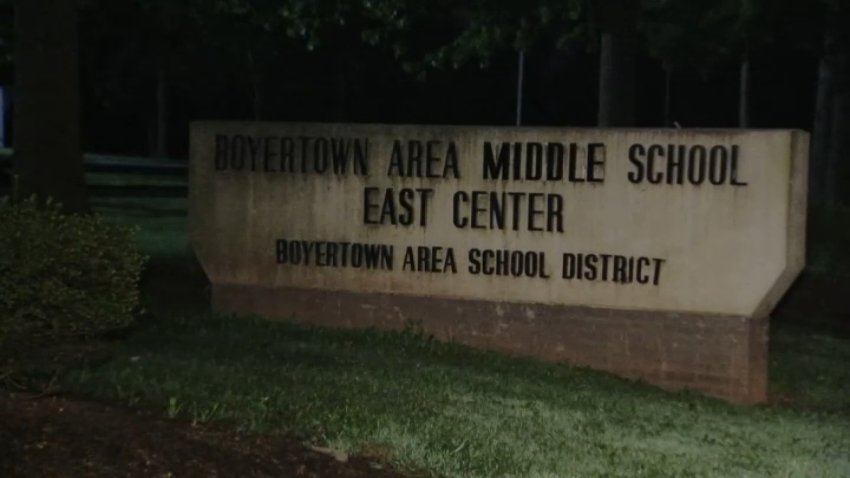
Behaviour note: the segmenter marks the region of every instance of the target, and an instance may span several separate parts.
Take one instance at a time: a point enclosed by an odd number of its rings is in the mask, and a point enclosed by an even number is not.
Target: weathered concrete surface
[[[338,325],[398,325],[400,314],[415,315],[441,338],[589,365],[671,387],[685,386],[728,398],[751,402],[765,398],[767,316],[803,267],[808,136],[802,131],[676,130],[439,127],[202,122],[192,125],[190,184],[190,232],[192,244],[216,291],[216,302],[222,309],[252,311]],[[374,267],[354,263],[355,248],[376,250]],[[514,270],[496,265],[499,250],[525,264]],[[522,316],[523,310],[545,311],[546,321]],[[563,166],[561,178],[548,164]],[[424,317],[417,308],[440,316]]]

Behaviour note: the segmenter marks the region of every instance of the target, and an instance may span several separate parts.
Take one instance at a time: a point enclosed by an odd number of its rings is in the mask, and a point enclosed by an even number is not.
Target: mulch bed
[[[220,425],[194,425],[185,421],[167,419],[151,411],[130,409],[60,397],[37,397],[0,391],[0,477],[213,477],[218,476],[263,477],[365,477],[385,478],[405,476],[373,460],[363,457],[349,457],[323,450],[311,449],[292,437],[244,434]]]

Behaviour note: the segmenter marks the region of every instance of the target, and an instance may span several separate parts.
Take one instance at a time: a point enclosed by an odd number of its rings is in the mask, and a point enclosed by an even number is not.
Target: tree
[[[671,119],[670,89],[674,70],[694,69],[706,76],[730,63],[736,64],[739,72],[738,127],[747,127],[750,122],[750,58],[756,48],[765,41],[767,26],[764,16],[766,8],[756,0],[653,0],[646,0],[641,17],[641,30],[646,37],[649,53],[661,61],[665,74],[666,85],[665,124],[670,125]]]
[[[436,2],[420,2],[413,0],[366,0],[364,4],[364,14],[369,21],[363,33],[364,40],[369,44],[382,46],[390,50],[405,70],[423,80],[434,70],[459,69],[471,64],[482,69],[489,67],[495,56],[505,52],[517,52],[519,56],[518,74],[521,78],[524,52],[543,44],[553,45],[562,50],[573,50],[588,43],[587,0],[535,0],[524,2],[505,0],[483,0],[467,3],[444,0]],[[517,101],[518,121],[520,113],[521,82],[519,84]]]
[[[84,45],[102,51],[98,57],[88,57],[87,75],[96,100],[107,98],[122,99],[125,104],[140,103],[139,115],[145,119],[148,138],[148,155],[156,157],[166,157],[170,154],[168,133],[172,126],[170,112],[174,86],[193,48],[203,40],[198,24],[212,4],[203,0],[125,0],[118,2],[107,0],[93,0],[84,13],[85,26]]]
[[[4,67],[12,63],[13,53],[12,39],[14,27],[12,11],[12,7],[0,0],[0,67]]]
[[[673,113],[672,94],[673,80],[675,72],[687,69],[694,68],[703,72],[711,68],[712,62],[716,61],[717,53],[709,50],[714,42],[707,42],[712,29],[702,8],[706,2],[697,0],[646,0],[641,13],[640,30],[646,40],[647,50],[651,56],[659,60],[665,74],[663,114],[664,126],[673,126],[674,117]]]
[[[13,169],[14,175],[14,197],[22,198],[34,195],[43,199],[52,198],[61,203],[67,212],[86,212],[88,205],[80,143],[80,106],[78,57],[77,0],[18,0],[15,4],[15,81],[16,95]]]
[[[599,82],[598,99],[598,113],[597,124],[602,127],[623,126],[633,126],[635,122],[635,59],[638,48],[637,21],[639,10],[639,0],[601,0],[593,4],[594,14],[600,30]]]
[[[823,47],[818,72],[817,96],[812,149],[812,168],[811,179],[812,191],[816,200],[821,201],[830,206],[848,199],[839,195],[839,187],[848,185],[847,177],[850,164],[850,86],[850,2],[839,0],[826,0],[823,21]]]

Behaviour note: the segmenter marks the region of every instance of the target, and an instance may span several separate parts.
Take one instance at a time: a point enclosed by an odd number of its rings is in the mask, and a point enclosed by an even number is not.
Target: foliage
[[[714,67],[726,54],[727,43],[730,39],[730,23],[725,15],[709,8],[717,2],[709,0],[647,0],[643,8],[640,27],[646,38],[647,47],[650,53],[661,60],[667,70],[676,67],[696,67],[704,73]]]
[[[5,201],[0,207],[0,324],[0,337],[10,341],[27,341],[88,336],[129,325],[139,304],[138,283],[144,259],[133,243],[132,229],[115,225],[99,217],[62,214],[59,204],[49,201],[43,204],[32,198],[13,205]]]
[[[459,68],[470,63],[486,69],[495,54],[502,51],[527,49],[540,42],[552,43],[559,48],[566,49],[587,41],[588,30],[586,1],[580,0],[559,1],[545,0],[518,2],[507,0],[480,0],[466,4],[449,1],[433,2],[419,2],[412,0],[364,0],[363,15],[372,22],[363,32],[363,40],[369,44],[387,46],[408,72],[420,73],[430,68]],[[423,38],[433,39],[426,42]]]
[[[791,44],[799,48],[811,47],[817,35],[820,6],[817,2],[802,2],[794,0],[643,0],[639,27],[644,34],[648,52],[663,62],[666,68],[693,68],[706,75],[726,61],[738,62],[744,56],[774,47],[782,39],[785,45]]]

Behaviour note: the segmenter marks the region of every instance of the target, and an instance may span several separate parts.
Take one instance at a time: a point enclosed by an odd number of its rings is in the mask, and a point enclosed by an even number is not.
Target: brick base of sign
[[[643,311],[626,311],[550,305],[450,299],[291,288],[264,288],[253,286],[213,285],[212,300],[215,311],[253,313],[272,318],[289,318],[318,325],[340,327],[374,327],[392,329],[416,326],[439,339],[551,361],[562,361],[607,371],[629,378],[641,379],[668,390],[688,389],[739,403],[762,403],[767,397],[768,319]]]

